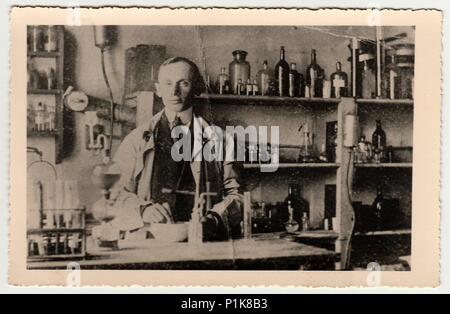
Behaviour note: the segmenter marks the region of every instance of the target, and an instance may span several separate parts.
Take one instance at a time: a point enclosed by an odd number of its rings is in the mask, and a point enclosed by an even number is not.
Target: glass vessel
[[[250,78],[250,65],[248,61],[246,61],[247,52],[242,50],[236,50],[232,52],[234,59],[230,64],[229,67],[230,84],[231,90],[233,94],[238,94],[237,87],[238,81],[245,82]]]
[[[277,87],[278,95],[282,97],[288,95],[289,91],[289,71],[290,73],[289,65],[285,60],[285,51],[284,46],[281,46],[280,51],[280,59],[278,62],[275,67],[275,78],[277,81]]]

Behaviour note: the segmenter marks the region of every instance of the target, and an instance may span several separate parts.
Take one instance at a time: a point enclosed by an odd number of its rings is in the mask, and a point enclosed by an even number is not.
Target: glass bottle
[[[375,94],[375,87],[376,83],[375,79],[375,75],[373,71],[368,65],[367,60],[364,60],[363,71],[362,70],[361,81],[361,85],[362,89],[361,93],[361,97],[365,99],[369,99],[374,98]]]
[[[257,74],[258,86],[259,84],[261,95],[265,96],[269,94],[269,86],[272,76],[269,69],[268,68],[268,63],[266,59],[263,63],[263,69],[259,70]]]
[[[243,95],[244,93],[244,84],[242,80],[243,79],[238,79],[236,86],[236,94],[239,95]]]
[[[328,162],[327,152],[326,149],[325,144],[322,144],[321,149],[320,155],[319,156],[319,160],[323,162]]]
[[[306,74],[306,82],[309,86],[310,92],[310,97],[322,97],[323,82],[324,76],[324,72],[322,68],[317,64],[316,55],[316,50],[312,48],[311,55],[311,64],[307,67]]]
[[[56,74],[54,69],[53,68],[49,68],[47,72],[47,89],[51,90],[52,89],[56,89]]]
[[[374,221],[374,226],[376,230],[378,230],[382,229],[383,221],[382,222],[383,218],[384,203],[384,198],[381,186],[377,186],[377,194],[372,204],[373,215]]]
[[[247,96],[251,96],[253,92],[253,85],[250,78],[247,81],[245,88],[246,90],[246,94]]]
[[[221,68],[221,72],[218,76],[217,83],[217,90],[220,95],[227,94],[229,93],[229,77],[227,73],[226,75],[226,68],[224,67]]]
[[[36,48],[37,46],[37,51],[45,51],[46,41],[47,43],[47,37],[48,35],[46,31],[45,32],[45,27],[41,26],[36,26],[37,32],[37,41]]]
[[[308,214],[307,212],[303,212],[302,219],[302,231],[305,232],[309,231],[309,219]]]
[[[335,72],[330,76],[331,84],[331,97],[334,98],[346,97],[348,93],[348,77],[346,73],[342,71],[341,62],[337,62],[336,65],[336,72]]]
[[[45,115],[45,110],[43,104],[40,102],[39,102],[35,111],[36,112],[35,119],[35,130],[39,132],[44,131]]]
[[[382,128],[381,124],[381,120],[376,120],[376,128],[372,135],[372,144],[374,152],[374,157],[376,162],[381,162],[385,159],[384,158],[383,154],[386,147],[386,134]]]
[[[292,185],[289,185],[288,190],[288,195],[286,201],[287,206],[288,210],[288,220],[285,224],[285,228],[288,233],[292,233],[296,232],[299,228],[299,224],[298,223],[294,218],[295,212],[298,212],[299,208],[295,208],[295,197]]]
[[[48,105],[48,123],[48,127],[49,131],[54,131],[56,126],[55,123],[55,119],[56,115],[55,108],[54,104],[52,105]]]
[[[46,41],[44,45],[45,51],[50,52],[56,51],[57,49],[57,30],[56,26],[48,26],[46,32],[47,32],[46,37]]]
[[[287,96],[289,91],[289,73],[290,71],[288,63],[285,60],[285,51],[284,46],[281,46],[280,51],[280,59],[278,62],[275,67],[275,80],[277,80],[277,91],[279,96],[284,97],[282,96]]]
[[[289,74],[289,96],[292,97],[299,97],[299,91],[301,87],[300,79],[300,75],[297,70],[296,67],[296,63],[291,63],[291,68]]]
[[[245,51],[237,50],[232,52],[234,59],[229,66],[229,73],[231,90],[233,94],[238,94],[237,90],[237,86],[239,79],[243,82],[247,82],[250,77],[250,64],[246,61],[246,57],[248,53]]]
[[[314,162],[313,151],[312,136],[309,130],[308,125],[308,124],[303,125],[305,126],[300,127],[299,132],[303,132],[301,134],[301,142],[300,151],[299,162]]]
[[[252,92],[253,96],[255,96],[259,94],[259,89],[257,79],[254,79],[253,81]]]
[[[395,99],[398,92],[396,89],[397,85],[396,83],[398,75],[395,63],[395,57],[393,54],[391,57],[391,62],[387,67],[387,75],[388,79],[387,86],[387,94],[390,99]]]

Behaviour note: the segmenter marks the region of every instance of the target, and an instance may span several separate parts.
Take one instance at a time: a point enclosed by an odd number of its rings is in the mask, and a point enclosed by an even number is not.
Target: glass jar
[[[246,61],[247,52],[242,50],[236,50],[232,52],[234,59],[229,66],[230,84],[231,90],[233,94],[237,94],[237,84],[240,78],[241,82],[246,82],[250,77],[250,65],[248,61]]]

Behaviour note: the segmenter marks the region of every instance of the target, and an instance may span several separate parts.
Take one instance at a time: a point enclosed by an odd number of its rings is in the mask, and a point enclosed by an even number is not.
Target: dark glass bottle
[[[299,93],[301,85],[300,82],[300,75],[297,70],[296,67],[296,63],[291,63],[291,69],[289,73],[289,96],[292,97],[298,97],[300,93]]]
[[[381,126],[381,120],[377,120],[376,123],[376,128],[372,136],[372,143],[373,147],[374,161],[378,163],[383,162],[385,161],[386,137],[386,135],[384,131]]]
[[[330,75],[331,85],[331,97],[334,98],[346,97],[348,93],[348,77],[346,73],[342,71],[342,67],[340,62],[336,62],[336,70],[337,71]]]
[[[376,120],[376,128],[372,136],[372,144],[374,149],[383,150],[386,148],[386,134],[382,128],[381,124],[381,120]]]
[[[275,79],[277,82],[277,87],[278,95],[281,96],[287,96],[289,91],[289,73],[290,71],[288,63],[285,60],[285,51],[284,46],[281,46],[280,51],[280,59],[278,63],[276,64],[275,69]]]
[[[306,74],[306,82],[309,86],[310,90],[310,97],[322,97],[323,82],[324,76],[324,72],[322,68],[317,64],[316,55],[316,50],[312,48],[311,55],[311,64],[307,67]]]
[[[383,227],[383,212],[385,205],[384,198],[381,186],[377,186],[377,194],[372,204],[373,216],[374,221],[373,222],[373,228],[376,230],[381,230]]]

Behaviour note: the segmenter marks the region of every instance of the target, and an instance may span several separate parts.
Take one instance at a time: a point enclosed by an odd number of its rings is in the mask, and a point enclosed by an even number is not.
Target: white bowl
[[[148,229],[155,239],[160,241],[167,242],[183,242],[187,240],[188,236],[188,223],[184,222],[180,222],[172,224],[156,223],[152,223]]]

